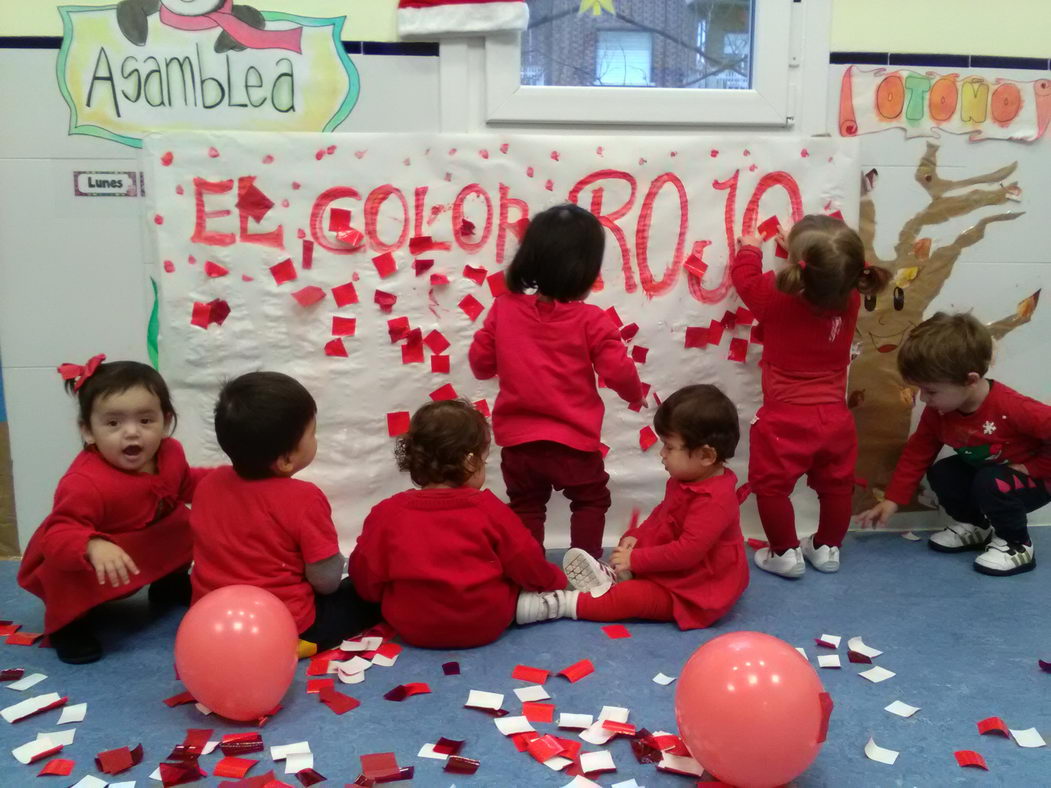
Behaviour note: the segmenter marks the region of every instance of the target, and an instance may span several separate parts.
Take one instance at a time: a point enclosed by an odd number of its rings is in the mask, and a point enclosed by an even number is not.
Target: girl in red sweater
[[[616,325],[601,308],[583,302],[599,276],[604,250],[604,231],[594,215],[573,204],[552,207],[534,216],[506,275],[509,294],[496,300],[471,345],[469,359],[473,373],[480,379],[499,377],[500,388],[493,412],[494,439],[502,447],[501,466],[511,507],[543,547],[546,506],[553,489],[562,491],[571,503],[571,545],[599,558],[609,497],[600,440],[604,406],[597,389],[596,374],[621,398],[639,408],[645,404],[645,394],[633,361],[628,356]]]
[[[753,236],[741,237],[730,275],[741,298],[765,329],[762,368],[763,402],[750,431],[749,480],[770,547],[756,550],[755,563],[762,569],[789,578],[800,578],[805,571],[804,556],[819,572],[838,572],[840,547],[850,521],[857,445],[855,426],[845,400],[847,373],[862,293],[868,303],[886,284],[889,274],[883,269],[866,265],[861,237],[837,218],[810,214],[794,225],[787,238],[788,264],[776,275],[762,270],[761,240]],[[800,543],[796,533],[794,511],[789,496],[804,473],[820,501],[818,531]]]
[[[631,619],[674,621],[682,630],[708,627],[728,612],[748,585],[748,566],[739,521],[739,503],[736,493],[736,476],[723,463],[733,456],[739,437],[738,411],[731,401],[714,385],[692,385],[679,390],[662,403],[655,414],[654,427],[662,439],[661,460],[669,475],[663,500],[641,525],[629,527],[612,555],[612,567],[602,564],[583,551],[570,549],[562,562],[575,591],[520,595],[516,621],[521,624],[562,617],[599,621]],[[614,583],[614,576],[631,578]]]
[[[151,603],[189,603],[190,593],[188,570],[193,553],[186,507],[204,470],[188,467],[181,445],[169,435],[177,419],[165,381],[151,366],[131,361],[103,363],[105,356],[97,355],[82,367],[68,363],[59,367],[69,390],[77,396],[80,430],[84,446],[56,487],[53,511],[29,539],[18,575],[18,584],[45,601],[45,630],[61,661],[77,665],[98,660],[103,653],[89,616],[101,603],[129,595],[148,584]]]
[[[425,404],[412,417],[409,431],[398,440],[396,454],[400,470],[407,470],[418,488],[402,492],[377,504],[368,515],[350,560],[350,574],[361,597],[381,604],[383,618],[407,642],[415,646],[446,649],[480,646],[494,641],[514,620],[516,602],[521,591],[549,591],[566,587],[564,571],[545,560],[535,541],[514,512],[483,486],[490,439],[487,420],[465,400],[449,400]]]

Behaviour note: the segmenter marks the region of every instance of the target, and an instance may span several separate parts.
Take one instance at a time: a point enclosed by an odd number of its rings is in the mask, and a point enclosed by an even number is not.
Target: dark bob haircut
[[[100,398],[115,394],[119,394],[136,387],[142,387],[157,397],[165,421],[170,423],[170,428],[174,429],[177,418],[167,384],[157,370],[146,364],[134,361],[102,362],[76,393],[78,405],[78,419],[81,425],[90,428],[90,418],[95,402]],[[74,393],[75,378],[66,381],[65,386],[70,393]]]
[[[681,388],[661,403],[654,417],[654,429],[663,439],[675,433],[682,438],[685,449],[692,451],[706,445],[715,450],[719,462],[725,461],[733,457],[740,437],[739,419],[736,407],[720,389],[711,384],[699,384]]]

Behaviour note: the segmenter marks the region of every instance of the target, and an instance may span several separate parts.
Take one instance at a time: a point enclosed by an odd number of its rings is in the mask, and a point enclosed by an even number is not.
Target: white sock
[[[577,603],[580,592],[575,590],[568,590],[564,592],[565,596],[565,617],[573,619],[577,619]]]

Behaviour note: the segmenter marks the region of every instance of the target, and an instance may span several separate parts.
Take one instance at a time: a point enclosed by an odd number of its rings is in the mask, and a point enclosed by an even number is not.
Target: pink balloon
[[[245,585],[231,585],[216,590],[203,597],[189,609],[178,629],[175,645],[175,663],[180,679],[197,701],[222,716],[239,721],[254,720],[271,711],[277,706],[292,682],[297,664],[298,633],[292,616],[283,602],[267,590]]]
[[[679,678],[675,703],[680,735],[695,759],[719,780],[741,788],[767,788],[784,785],[803,773],[817,756],[825,739],[832,702],[814,669],[791,645],[777,638],[758,632],[737,632],[719,636],[699,648],[687,662]]]

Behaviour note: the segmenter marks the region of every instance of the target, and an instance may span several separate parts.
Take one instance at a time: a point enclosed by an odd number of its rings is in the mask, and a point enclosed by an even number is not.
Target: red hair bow
[[[78,391],[90,377],[94,374],[98,367],[106,358],[105,354],[99,354],[89,359],[84,366],[70,363],[63,363],[57,369],[64,381],[68,381],[72,379],[76,379],[73,389],[74,393]]]

